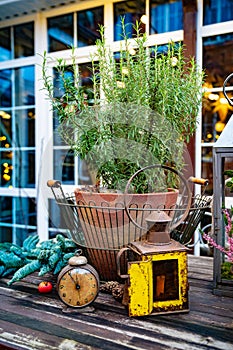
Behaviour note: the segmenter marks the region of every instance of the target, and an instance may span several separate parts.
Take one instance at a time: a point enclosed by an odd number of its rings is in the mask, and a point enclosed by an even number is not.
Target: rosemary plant
[[[105,39],[104,27],[100,27],[101,38],[96,42],[96,51],[92,58],[93,90],[85,89],[80,84],[80,79],[76,62],[75,49],[72,50],[72,78],[66,76],[66,68],[65,63],[61,58],[57,62],[57,70],[63,83],[65,94],[59,99],[54,98],[52,78],[47,75],[47,56],[45,52],[42,66],[44,86],[60,121],[59,131],[64,141],[71,147],[75,154],[86,160],[91,170],[95,172],[97,180],[101,180],[102,185],[112,189],[123,190],[127,181],[138,169],[154,163],[174,166],[180,171],[184,165],[183,157],[184,145],[194,133],[197,125],[197,116],[202,97],[203,72],[199,70],[193,58],[187,61],[184,56],[184,49],[181,43],[169,43],[165,53],[160,53],[159,47],[147,47],[147,34],[141,34],[138,22],[135,26],[135,38],[129,39],[127,35],[127,26],[122,22],[123,31],[124,35],[119,52],[112,52]],[[163,176],[156,174],[156,182],[141,172],[140,177],[134,181],[134,191],[140,193],[152,190],[162,190],[175,185],[169,181],[164,183]]]

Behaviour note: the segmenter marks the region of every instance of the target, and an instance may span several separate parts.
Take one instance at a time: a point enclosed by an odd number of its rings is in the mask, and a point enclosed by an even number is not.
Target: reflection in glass
[[[53,70],[53,74],[54,94],[54,98],[59,99],[60,99],[62,106],[63,104],[63,96],[65,92],[63,80],[59,72],[54,68]],[[53,120],[54,141],[54,145],[65,145],[59,134],[59,133],[58,129],[60,124],[59,120],[59,116],[56,111],[54,111]],[[73,77],[72,68],[68,65],[64,74],[65,79],[69,79],[73,82]]]
[[[65,149],[59,150],[55,149],[57,150],[54,150],[54,178],[55,178],[65,184],[74,184],[75,178],[75,172],[74,174],[75,164],[75,158],[73,152],[70,150]],[[92,183],[89,171],[86,162],[78,158],[76,161],[78,161],[78,185],[84,185],[88,184],[89,185]]]
[[[74,156],[72,152],[73,151],[69,151],[66,149],[63,149],[59,150],[54,150],[54,177],[56,180],[60,180],[62,183],[67,184],[73,184],[74,182]]]
[[[4,148],[6,149],[10,147],[12,147],[12,116],[9,111],[0,110],[0,148]]]
[[[204,85],[205,92],[204,92],[202,108],[202,142],[207,143],[211,143],[216,142],[232,114],[233,112],[233,108],[228,103],[222,91],[222,87],[225,79],[232,71],[232,61],[230,53],[233,49],[233,33],[222,35],[220,35],[203,38],[203,67],[206,73],[206,81]],[[207,189],[207,193],[212,194],[213,188],[212,147],[202,147],[202,178],[209,178],[209,184]],[[231,90],[228,91],[229,98],[233,97],[233,86]],[[220,88],[220,91],[213,90],[213,88]]]
[[[30,225],[31,226],[35,226],[36,224],[36,211],[35,200],[34,198],[20,197],[13,197],[14,204],[14,209],[15,211],[13,215],[14,215],[14,222],[17,224],[25,225],[26,226]]]
[[[202,168],[201,173],[201,177],[209,180],[209,183],[205,191],[206,194],[212,195],[213,193],[213,160],[212,147],[203,147],[202,150],[202,160],[201,164]]]
[[[34,84],[35,80],[34,73],[34,66],[28,66],[26,67],[22,67],[15,69],[15,102],[16,106],[27,105],[34,105],[35,103],[35,97]]]
[[[83,88],[84,97],[89,105],[93,104],[93,95],[92,90],[93,86],[91,66],[90,64],[85,63],[79,65],[79,71],[80,79],[79,83]],[[60,74],[55,68],[53,71],[54,80],[53,78],[54,88],[54,97],[61,100],[61,104],[63,101],[63,96],[65,92],[63,80]],[[54,113],[53,125],[54,135],[54,145],[65,145],[59,134],[58,130],[59,126],[59,117],[55,111]],[[69,78],[72,82],[73,78],[72,66],[67,66],[66,70],[64,73],[65,78]],[[76,96],[70,95],[70,101],[74,101]],[[67,101],[67,95],[65,99]]]
[[[208,84],[208,87],[222,87],[225,79],[232,71],[232,56],[228,53],[233,51],[233,33],[228,33],[228,34],[212,36],[203,38],[203,67],[207,75],[206,80]]]
[[[54,130],[54,146],[63,146],[62,150],[57,147],[54,151],[54,178],[66,184],[73,184],[75,180],[75,176],[74,172],[75,168],[75,160],[73,152],[68,149],[60,136],[58,128],[60,124],[58,116],[54,112],[54,122],[53,126]],[[80,87],[82,87],[85,100],[89,105],[93,104],[93,97],[92,88],[93,90],[92,72],[90,68],[90,64],[80,64],[79,67],[80,82]],[[54,97],[58,99],[63,103],[63,99],[62,98],[65,92],[63,82],[61,77],[58,72],[54,68]],[[78,160],[78,173],[77,175],[79,184],[90,184],[90,176],[84,161]],[[72,67],[68,66],[65,75],[72,80],[73,76]],[[70,99],[71,103],[75,101],[75,97],[71,94]],[[71,137],[73,137],[71,132]]]
[[[12,237],[12,233],[14,230],[14,235],[16,238],[16,243],[22,245],[23,240],[26,238],[29,233],[35,232],[36,226],[36,213],[35,198],[21,197],[15,197],[1,196],[0,201],[0,242],[6,241],[11,242],[13,238]],[[24,225],[25,227],[21,229],[13,227],[13,225]]]
[[[5,27],[7,28],[1,28],[0,31],[0,62],[3,61],[8,60],[12,58],[11,53],[11,48],[10,31],[10,27]]]
[[[32,56],[34,55],[34,24],[35,23],[31,22],[30,23],[26,23],[14,26],[14,58],[18,58]]]
[[[88,166],[85,160],[80,160],[82,159],[78,158],[78,185],[89,185],[93,184],[90,173],[88,167]]]
[[[216,0],[212,1],[208,0],[204,0],[203,5],[203,13],[204,11],[203,17],[203,21],[204,25],[229,21],[233,20],[233,1],[231,0]]]
[[[202,142],[215,142],[218,138],[223,130],[233,112],[233,107],[229,105],[222,91],[222,87],[225,79],[232,71],[232,59],[230,54],[228,53],[233,51],[233,33],[228,33],[228,34],[212,36],[203,38],[203,67],[206,73],[206,80],[204,86],[205,91],[204,93],[202,109]],[[229,84],[228,86],[230,89],[228,93],[229,98],[233,97],[233,85],[232,90]],[[214,88],[220,88],[220,91],[212,90]]]
[[[233,49],[233,33],[227,33],[229,34],[211,36],[203,38],[203,67],[206,73],[206,77],[204,87],[204,92],[202,108],[202,143],[214,143],[219,137],[233,112],[233,108],[228,103],[222,91],[222,87],[225,79],[232,71],[232,58],[229,54]],[[210,179],[207,191],[210,195],[213,193],[213,188],[212,147],[202,147],[202,172],[201,177]],[[219,1],[215,2],[213,0],[209,6],[219,6],[221,5]],[[228,93],[228,97],[233,97],[233,87],[227,86],[231,89]],[[226,1],[221,1],[222,5],[226,4]],[[205,6],[207,6],[207,2],[205,2]]]
[[[11,107],[12,105],[12,70],[10,69],[6,69],[4,70],[0,70],[0,106],[3,107]]]
[[[63,76],[61,74],[58,70],[54,69],[53,71],[53,75],[54,93],[54,98],[59,99],[59,97],[62,101],[62,98],[65,92],[64,84],[63,80]],[[73,75],[72,68],[71,66],[67,66],[65,69],[64,73],[63,71],[64,77],[64,79],[70,79],[71,83],[73,80]]]
[[[93,88],[92,73],[91,64],[83,63],[85,64],[80,64],[79,67],[80,81],[81,85],[83,88],[84,94],[86,95],[85,97],[87,101],[88,105],[92,105],[93,101],[92,99],[93,97],[93,91],[92,93]],[[95,63],[98,65],[98,62]]]
[[[50,228],[54,228],[67,229],[67,226],[63,219],[61,210],[58,210],[58,205],[55,201],[54,199],[50,199],[49,202],[49,226]],[[50,236],[51,239],[53,237],[53,233],[51,233]]]
[[[11,244],[12,240],[12,227],[8,227],[3,225],[0,225],[0,241],[1,243],[6,242],[10,242]]]
[[[99,7],[90,9],[78,12],[77,15],[78,47],[81,47],[90,45],[94,45],[97,39],[100,38],[99,29],[99,25],[103,25],[103,6]]]
[[[115,41],[119,40],[123,40],[123,35],[121,26],[122,20],[122,18],[124,18],[124,22],[126,25],[126,33],[128,37],[132,37],[133,33],[134,35],[134,30],[133,26],[135,25],[136,21],[140,22],[141,16],[146,13],[145,12],[145,0],[139,0],[135,1],[127,1],[116,3],[114,3],[114,39]],[[145,27],[142,23],[141,26],[141,32],[145,32]]]
[[[13,152],[11,151],[1,151],[0,154],[0,187],[8,187],[12,186],[13,182],[12,183],[13,177],[13,167],[12,160]]]
[[[35,146],[35,110],[33,109],[26,109],[24,110],[20,110],[16,111],[15,116],[15,121],[16,125],[15,128],[16,132],[16,136],[15,141],[18,147]]]
[[[12,198],[7,196],[1,196],[0,199],[0,222],[3,223],[11,223],[12,221]]]
[[[73,40],[74,32],[73,18],[73,14],[72,13],[70,14],[48,18],[48,23],[47,21],[48,29],[48,52],[52,52],[69,49],[74,44]]]
[[[56,146],[61,146],[65,145],[64,141],[62,140],[58,130],[59,124],[60,126],[59,119],[57,114],[58,113],[54,111],[53,120],[53,144]]]
[[[13,185],[20,188],[27,187],[32,188],[30,187],[35,187],[35,150],[23,151],[25,150],[18,150],[14,151],[14,167],[13,172],[15,184]]]
[[[36,227],[32,228],[27,227],[23,228],[19,228],[17,226],[14,230],[14,235],[16,238],[16,244],[20,246],[22,246],[24,240],[30,235],[36,234]]]
[[[79,85],[85,87],[92,89],[93,85],[92,79],[92,75],[91,64],[85,63],[79,65]],[[54,90],[54,97],[57,99],[61,99],[61,103],[64,94],[68,92],[65,90],[64,85],[63,77],[61,75],[56,69],[54,69],[53,74],[54,80],[53,78]],[[72,66],[67,66],[64,72],[64,79],[69,79],[72,84],[73,81],[73,70]],[[75,98],[74,93],[72,96],[70,93],[70,100],[71,102]],[[66,97],[66,102],[67,100],[67,95]]]
[[[154,34],[161,33],[183,29],[183,13],[182,0],[174,1],[169,1],[163,2],[156,0],[152,0],[150,8],[150,34]]]
[[[203,96],[202,115],[202,142],[215,142],[219,137],[225,126],[229,120],[233,112],[233,107],[228,104],[228,102],[222,92],[216,92],[206,91]],[[233,97],[233,91],[228,94],[230,98]]]

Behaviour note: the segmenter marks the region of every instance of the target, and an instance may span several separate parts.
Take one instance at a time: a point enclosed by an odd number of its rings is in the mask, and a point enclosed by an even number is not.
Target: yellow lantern
[[[123,278],[128,278],[128,296],[127,300],[129,316],[143,316],[151,314],[156,314],[176,312],[189,312],[188,291],[187,258],[187,248],[176,241],[170,239],[170,235],[168,230],[171,219],[165,212],[155,212],[148,216],[147,221],[148,229],[146,241],[139,241],[131,243],[128,247],[121,250],[118,255],[118,263],[122,254],[127,250],[133,251],[133,260],[128,262],[128,275],[119,275]]]

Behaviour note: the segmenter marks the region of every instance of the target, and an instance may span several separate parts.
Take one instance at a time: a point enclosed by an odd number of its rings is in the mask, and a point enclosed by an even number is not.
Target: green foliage
[[[6,276],[14,271],[19,268],[25,265],[28,261],[27,255],[22,248],[15,244],[12,244],[8,242],[3,242],[5,243],[0,243],[0,276]]]
[[[0,265],[0,276],[2,276],[2,274],[3,274],[5,270],[5,266],[4,265]]]
[[[132,40],[128,39],[123,21],[124,42],[121,47],[118,60],[114,59],[114,54],[107,45],[104,35],[104,27],[100,28],[101,39],[97,40],[97,52],[93,59],[93,66],[94,76],[99,78],[94,80],[95,85],[94,89],[97,93],[101,89],[104,93],[104,103],[110,103],[114,105],[117,102],[125,102],[149,107],[170,122],[170,126],[185,140],[189,139],[196,129],[196,118],[202,98],[201,89],[203,81],[203,74],[198,68],[193,58],[187,62],[184,56],[184,47],[179,43],[177,44],[172,42],[167,45],[167,52],[163,54],[159,54],[158,47],[148,48],[147,43],[147,35],[140,32],[138,23],[135,27],[136,37]]]
[[[71,240],[59,234],[56,238],[47,240],[40,243],[38,236],[28,236],[24,241],[22,247],[7,242],[5,243],[0,243],[0,276],[3,277],[14,273],[13,278],[7,283],[10,285],[15,282],[20,280],[33,272],[38,271],[38,275],[41,276],[49,272],[56,274],[67,264],[70,257],[75,255],[78,246]]]
[[[58,57],[56,64],[55,69],[57,73],[59,81],[65,91],[65,93],[60,97],[54,97],[53,78],[47,74],[47,66],[49,63],[50,59],[47,55],[46,51],[44,51],[42,69],[42,74],[44,86],[45,90],[46,88],[48,98],[52,101],[53,108],[56,110],[58,117],[61,122],[71,113],[75,113],[76,114],[82,110],[88,102],[93,99],[93,90],[86,87],[81,86],[79,74],[77,66],[75,62],[74,48],[72,48],[72,63],[70,68],[67,68],[66,64],[64,59]],[[73,75],[68,74],[69,70]]]
[[[36,248],[37,243],[39,242],[39,238],[38,235],[30,235],[24,240],[23,245],[23,249],[28,252],[29,252],[35,248]]]
[[[54,269],[54,268],[59,260],[62,258],[62,251],[60,247],[58,246],[56,246],[52,249],[53,253],[52,255],[51,253],[48,259],[48,264],[50,267],[50,269]]]
[[[118,54],[112,52],[105,39],[104,27],[100,27],[100,38],[96,43],[96,52],[92,57],[93,91],[89,94],[82,89],[75,58],[75,49],[72,50],[72,62],[73,80],[65,75],[66,68],[64,60],[58,59],[56,68],[60,75],[65,93],[60,100],[54,98],[52,81],[47,74],[47,56],[44,52],[43,68],[44,86],[60,121],[59,132],[63,139],[80,158],[85,160],[97,182],[101,181],[103,186],[112,189],[123,190],[128,179],[138,170],[148,165],[157,164],[174,166],[180,171],[184,165],[183,155],[184,149],[184,143],[188,141],[195,131],[197,123],[197,116],[202,98],[203,72],[199,70],[193,58],[186,60],[184,56],[184,47],[180,44],[172,43],[168,44],[166,53],[161,54],[158,47],[148,48],[147,35],[140,33],[139,24],[135,25],[135,36],[132,40],[127,37],[123,20],[122,25],[124,35]],[[169,184],[157,182],[151,190],[150,185],[153,181],[142,175],[133,182],[134,191],[138,193],[152,191],[160,191],[165,188],[174,186],[173,178]],[[86,105],[90,98],[94,101],[94,106]]]
[[[1,263],[9,268],[15,267],[19,267],[22,266],[23,263],[21,258],[20,258],[16,255],[13,253],[7,253],[1,254],[1,251],[0,254],[0,259]]]
[[[45,274],[50,272],[51,268],[49,264],[45,264],[41,266],[40,264],[40,268],[39,266],[40,270],[38,274],[38,276],[42,276],[45,275]]]
[[[6,268],[8,269],[4,268],[3,270],[0,274],[1,277],[4,277],[12,274],[16,272],[15,271],[19,268],[15,267],[13,268]]]
[[[126,184],[129,178],[138,170],[148,165],[155,164],[176,164],[178,170],[182,163],[183,143],[179,142],[179,137],[174,130],[172,130],[169,122],[146,106],[138,106],[131,104],[119,103],[113,107],[112,103],[95,107],[95,114],[93,117],[93,109],[89,109],[79,115],[79,117],[70,115],[66,122],[66,130],[63,122],[60,132],[64,139],[73,149],[75,153],[80,155],[89,164],[89,168],[96,174],[97,179],[101,179],[105,187],[112,189],[124,190]],[[142,173],[134,181],[134,191],[138,193],[144,193],[152,190],[158,191],[171,186],[155,182],[151,190],[148,177]],[[76,142],[72,143],[75,136]]]
[[[33,260],[35,261],[30,261],[30,262],[19,269],[15,272],[12,278],[8,283],[8,285],[11,285],[13,283],[18,281],[22,279],[28,275],[38,270],[41,266],[41,262],[38,260]]]
[[[224,279],[233,280],[233,270],[232,263],[230,262],[224,262],[221,266],[221,277]]]
[[[17,256],[21,259],[27,258],[27,252],[22,249],[22,248],[18,246],[12,245],[10,248],[10,252],[11,252]]]
[[[54,273],[55,275],[59,273],[61,270],[66,264],[64,260],[62,259],[60,259],[57,263],[54,269]]]
[[[226,170],[225,172],[224,170],[224,175],[228,176],[228,178],[225,183],[226,187],[229,188],[231,193],[233,192],[233,170]]]

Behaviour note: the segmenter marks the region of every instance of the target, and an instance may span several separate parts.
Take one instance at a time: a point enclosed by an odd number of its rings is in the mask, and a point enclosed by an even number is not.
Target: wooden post
[[[183,20],[184,38],[183,43],[185,47],[185,55],[189,61],[190,57],[195,57],[196,53],[196,29],[197,1],[195,0],[182,0],[183,4]],[[189,144],[187,145],[188,151],[190,155],[194,171],[195,173],[195,136],[193,136],[190,140]]]

